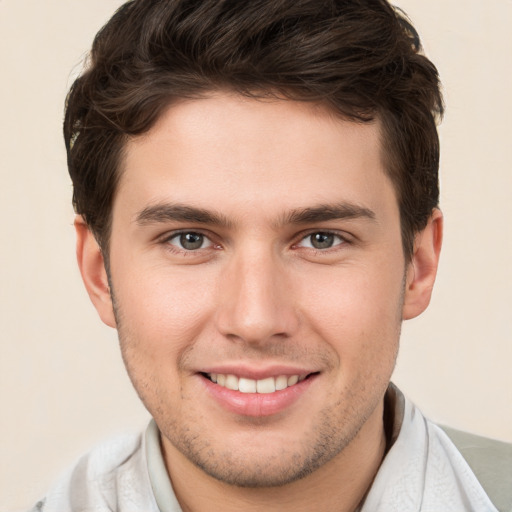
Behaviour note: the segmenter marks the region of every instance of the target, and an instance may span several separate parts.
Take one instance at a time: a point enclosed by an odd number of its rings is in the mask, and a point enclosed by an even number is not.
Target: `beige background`
[[[0,369],[0,511],[24,510],[42,494],[61,471],[98,441],[121,432],[139,430],[148,420],[133,391],[119,359],[115,332],[101,325],[83,289],[74,260],[70,180],[67,176],[61,130],[63,99],[74,74],[97,29],[120,3],[116,0],[0,0],[0,163],[0,310],[2,331]],[[428,55],[438,64],[445,87],[447,114],[442,129],[442,205],[447,220],[444,252],[433,303],[425,316],[404,326],[402,348],[394,380],[435,420],[512,442],[512,200],[512,150],[510,125],[512,116],[512,0],[400,0],[400,5],[407,11],[420,31]]]

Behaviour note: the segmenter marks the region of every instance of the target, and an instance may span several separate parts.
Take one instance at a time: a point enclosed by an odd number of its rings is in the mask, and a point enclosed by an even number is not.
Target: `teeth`
[[[275,386],[276,390],[282,390],[287,388],[288,386],[288,378],[285,376],[280,376],[276,378],[275,382]]]
[[[239,380],[236,376],[232,375],[227,375],[226,378],[225,383],[225,387],[229,389],[237,391],[239,387]]]
[[[251,379],[241,378],[239,380],[239,391],[243,393],[256,393],[257,389],[257,381]]]
[[[267,394],[282,390],[294,385],[304,380],[307,375],[301,376],[297,375],[272,377],[256,380],[245,378],[239,378],[232,374],[213,374],[207,374],[211,381],[221,386],[231,390],[237,390],[243,393],[252,393]]]
[[[276,391],[275,379],[272,377],[264,379],[263,379],[256,381],[256,385],[257,393],[272,393]]]
[[[288,378],[287,382],[288,386],[292,386],[296,384],[300,378],[296,375],[289,377]]]

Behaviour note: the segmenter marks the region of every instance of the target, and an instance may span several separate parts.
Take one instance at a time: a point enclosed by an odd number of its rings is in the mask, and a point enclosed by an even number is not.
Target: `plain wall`
[[[0,310],[2,331],[0,365],[0,511],[24,510],[41,497],[55,478],[81,454],[106,437],[143,428],[148,418],[125,374],[118,351],[116,333],[101,324],[83,288],[75,262],[71,186],[67,173],[61,133],[64,96],[96,32],[120,3],[116,0],[0,0],[0,163],[0,241]],[[438,65],[444,85],[447,113],[440,131],[442,143],[441,184],[446,227],[442,261],[431,307],[422,317],[404,324],[401,352],[394,380],[434,421],[512,442],[512,200],[512,150],[510,125],[512,116],[512,2],[508,0],[428,0],[401,0],[398,4],[407,11],[421,34],[427,55]]]

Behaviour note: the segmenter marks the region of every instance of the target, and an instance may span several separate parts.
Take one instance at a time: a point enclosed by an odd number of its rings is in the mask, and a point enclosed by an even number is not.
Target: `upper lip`
[[[297,376],[306,376],[312,373],[317,373],[318,370],[300,366],[280,365],[268,365],[264,367],[247,366],[239,363],[235,364],[225,364],[208,366],[200,370],[199,373],[210,374],[217,374],[234,375],[238,377],[246,378],[255,380],[259,380],[271,377],[299,375]]]

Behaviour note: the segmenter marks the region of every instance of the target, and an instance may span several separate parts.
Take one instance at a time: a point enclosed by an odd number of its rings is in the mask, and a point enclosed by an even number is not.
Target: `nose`
[[[293,293],[285,269],[284,263],[270,251],[266,252],[249,250],[242,254],[235,255],[225,269],[219,291],[219,299],[217,313],[217,327],[221,334],[233,340],[240,340],[252,344],[264,344],[269,342],[291,337],[296,331],[298,324],[297,314],[294,307]]]

